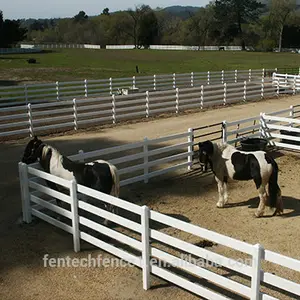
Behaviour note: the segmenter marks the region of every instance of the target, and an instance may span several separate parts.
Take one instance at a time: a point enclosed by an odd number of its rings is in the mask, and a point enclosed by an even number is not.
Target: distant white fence
[[[216,71],[183,73],[163,74],[148,76],[135,76],[128,78],[112,78],[96,80],[88,80],[64,82],[55,82],[43,84],[33,84],[18,86],[14,86],[0,87],[0,108],[5,107],[31,103],[40,103],[53,101],[66,100],[81,97],[87,98],[117,94],[121,94],[124,88],[128,93],[150,91],[157,91],[180,88],[197,87],[203,85],[207,85],[249,81],[255,81],[264,79],[268,80],[270,75],[276,70],[263,69],[259,70],[250,70],[244,70]]]
[[[87,44],[77,44],[71,43],[73,44],[61,43],[57,44],[53,43],[45,44],[24,44],[24,43],[19,46],[23,49],[36,49],[34,48],[43,49],[50,49],[69,48],[96,49],[101,49],[101,46],[99,45]]]
[[[19,163],[23,216],[25,222],[30,223],[33,215],[72,234],[75,252],[80,251],[80,240],[86,241],[108,252],[129,262],[142,269],[143,286],[146,290],[150,288],[150,273],[160,277],[198,295],[210,299],[228,299],[227,293],[236,294],[255,300],[260,299],[278,299],[271,295],[274,291],[287,292],[291,295],[300,296],[300,284],[273,274],[262,266],[263,262],[268,261],[300,273],[300,261],[265,249],[260,244],[252,245],[151,210],[147,206],[142,207],[80,185],[73,181],[67,181],[39,170],[35,167]],[[192,166],[193,129],[187,132],[152,140],[148,139],[134,144],[129,144],[87,153],[76,154],[70,158],[77,160],[93,160],[108,154],[113,155],[118,152],[119,156],[109,160],[117,165],[121,176],[121,186],[139,181],[146,181],[150,178],[180,169]],[[225,256],[219,253],[204,249],[187,241],[156,229],[153,222],[159,223],[227,247],[235,251],[242,252],[242,258],[249,257],[249,264]],[[222,267],[228,269],[247,278],[247,283],[242,283],[217,273]],[[118,247],[102,240],[91,233],[90,229],[105,235],[131,248]],[[115,215],[101,208],[102,203],[109,203],[122,209],[123,213]],[[66,188],[69,192],[65,194],[51,189],[45,185],[45,179]],[[121,231],[116,227],[112,229],[101,224],[99,217],[107,219],[117,224]],[[76,197],[80,193],[93,198],[97,203],[92,204],[84,202]],[[65,203],[64,207],[58,207],[52,199],[59,199]],[[170,247],[184,253],[184,256],[176,254],[171,250],[166,250],[165,246]],[[67,220],[57,220],[58,215],[64,216]],[[126,179],[122,178],[129,173],[135,174]],[[132,149],[139,149],[139,152],[132,154]],[[198,264],[194,262],[200,260],[207,263]],[[131,161],[135,161],[134,165],[126,165]],[[85,212],[91,213],[94,217],[87,216]],[[136,175],[136,171],[142,171],[141,175]],[[190,275],[194,275],[194,280],[190,280]],[[188,260],[192,255],[195,260]],[[181,271],[180,276],[175,270]],[[155,244],[149,241],[156,240]],[[124,167],[119,166],[126,163]],[[162,249],[160,242],[164,245]]]
[[[49,132],[65,130],[76,130],[90,125],[107,124],[114,124],[120,121],[125,120],[135,119],[143,117],[148,118],[163,113],[172,113],[177,114],[188,109],[201,109],[214,106],[257,100],[267,97],[273,97],[277,95],[275,90],[272,86],[271,82],[265,82],[264,79],[260,82],[250,81],[216,85],[201,85],[200,87],[188,88],[176,88],[171,90],[161,91],[156,91],[126,95],[114,95],[100,98],[78,99],[48,103],[38,104],[31,104],[0,109],[0,137],[11,136],[39,134],[45,132]]]

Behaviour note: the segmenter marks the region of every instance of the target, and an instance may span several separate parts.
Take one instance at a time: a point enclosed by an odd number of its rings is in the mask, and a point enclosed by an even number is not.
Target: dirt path
[[[167,298],[182,299],[197,299],[197,297],[179,288],[153,277],[152,282],[153,289],[146,292],[142,290],[141,271],[136,268],[44,268],[42,258],[46,252],[51,257],[86,257],[90,252],[94,256],[100,254],[110,258],[110,255],[83,243],[83,251],[77,254],[73,253],[72,236],[44,223],[21,225],[17,224],[21,209],[17,165],[28,139],[4,143],[0,145],[0,163],[1,167],[0,182],[0,299],[31,299],[163,299]],[[182,215],[195,224],[253,243],[261,242],[269,249],[299,258],[300,248],[299,235],[300,221],[299,172],[300,164],[298,159],[284,156],[278,158],[279,165],[282,170],[280,182],[287,204],[287,218],[265,218],[257,220],[253,216],[256,204],[256,191],[250,182],[239,184],[234,183],[230,186],[232,206],[228,209],[220,210],[215,209],[216,189],[212,179],[200,179],[196,177],[170,179],[167,183],[155,180],[147,186],[134,185],[125,191],[127,197],[140,204],[147,204],[152,208],[165,213]],[[232,121],[257,115],[261,112],[270,112],[288,108],[291,104],[300,104],[300,96],[295,96],[217,109],[203,112],[187,114],[175,117],[151,120],[141,123],[118,125],[113,128],[107,128],[70,135],[53,136],[44,140],[51,143],[67,155],[73,154],[82,148],[85,152],[131,142],[138,141],[145,137],[152,138],[186,131],[190,127],[195,127],[225,120]],[[286,273],[286,276],[300,282],[300,278],[294,278],[294,273]],[[290,296],[283,295],[280,299],[291,299]],[[216,247],[216,252],[222,251]],[[269,229],[263,231],[264,226]]]

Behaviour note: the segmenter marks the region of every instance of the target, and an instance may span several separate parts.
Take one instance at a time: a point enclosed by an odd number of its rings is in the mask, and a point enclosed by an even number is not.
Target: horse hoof
[[[224,206],[224,204],[222,203],[217,203],[216,207],[217,206],[219,208],[223,208]]]
[[[263,215],[263,212],[256,212],[255,215],[255,217],[259,218],[260,217]]]

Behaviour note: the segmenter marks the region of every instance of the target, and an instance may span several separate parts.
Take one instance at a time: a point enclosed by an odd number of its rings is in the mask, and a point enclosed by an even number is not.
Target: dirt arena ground
[[[87,268],[44,268],[42,259],[45,253],[52,257],[86,257],[90,252],[94,258],[100,254],[108,258],[112,256],[86,243],[82,243],[82,251],[76,255],[73,251],[72,236],[44,222],[34,222],[30,224],[18,224],[21,211],[21,206],[17,165],[28,139],[6,142],[0,145],[0,164],[1,168],[0,179],[0,299],[6,300],[65,299],[135,299],[200,299],[197,296],[153,276],[151,280],[152,288],[145,292],[142,287],[142,274],[140,269],[131,267]],[[281,152],[276,154],[280,170],[279,181],[284,199],[285,211],[284,216],[269,218],[267,210],[264,218],[257,219],[253,217],[257,206],[257,194],[253,182],[231,182],[229,186],[230,203],[226,209],[216,209],[217,189],[212,176],[199,176],[193,172],[189,174],[174,174],[166,178],[152,180],[148,185],[136,184],[123,188],[120,197],[141,205],[147,205],[155,210],[178,217],[200,226],[253,244],[260,243],[267,249],[299,259],[300,247],[299,231],[300,225],[300,160],[298,156]],[[145,136],[152,138],[183,132],[190,127],[195,127],[225,120],[232,121],[257,115],[261,112],[270,112],[288,108],[291,104],[300,104],[300,96],[295,96],[223,108],[215,110],[168,118],[157,119],[141,123],[118,125],[114,127],[68,135],[51,136],[43,139],[61,150],[66,155],[77,153],[78,149],[89,151],[141,140]],[[300,282],[299,274],[271,266],[267,266],[275,274]],[[201,239],[182,233],[170,228],[164,228],[163,231],[186,239],[195,244],[202,243]],[[237,256],[218,244],[209,248],[216,252],[235,257]],[[292,295],[278,293],[273,294],[280,299],[295,299]],[[228,271],[224,276],[236,278]],[[244,299],[236,295],[235,299]]]

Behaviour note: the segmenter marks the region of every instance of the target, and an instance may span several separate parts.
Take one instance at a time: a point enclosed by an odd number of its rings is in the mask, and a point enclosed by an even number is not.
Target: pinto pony
[[[208,164],[213,171],[218,186],[219,198],[217,205],[218,208],[224,207],[228,200],[227,186],[228,178],[236,180],[254,180],[257,189],[258,189],[260,201],[256,214],[255,212],[256,217],[263,216],[267,198],[266,185],[268,184],[269,203],[271,208],[276,208],[273,214],[274,215],[283,213],[283,206],[280,188],[278,184],[278,166],[275,160],[269,155],[263,151],[246,152],[237,150],[235,147],[225,143],[214,143],[210,141],[199,142],[199,157],[200,165],[207,167]]]
[[[44,143],[35,136],[26,146],[22,160],[23,163],[30,164],[35,162],[38,160],[43,169],[47,172],[51,174],[67,180],[71,180],[75,179],[77,183],[94,189],[104,193],[113,195],[113,196],[118,197],[120,188],[119,177],[115,166],[103,160],[99,160],[89,163],[74,162],[65,156],[59,153],[59,151],[53,147]],[[47,181],[47,185],[51,188],[57,190],[57,187],[55,183]],[[113,207],[106,204],[106,208],[113,211]],[[57,204],[61,207],[61,201],[57,199]]]

